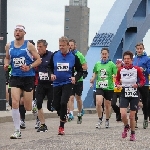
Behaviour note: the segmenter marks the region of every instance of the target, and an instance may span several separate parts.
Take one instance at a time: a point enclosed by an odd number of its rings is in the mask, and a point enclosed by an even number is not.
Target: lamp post
[[[5,55],[5,47],[7,40],[7,0],[0,0],[0,111],[2,111],[6,110],[6,85],[5,76],[5,72],[3,68]]]

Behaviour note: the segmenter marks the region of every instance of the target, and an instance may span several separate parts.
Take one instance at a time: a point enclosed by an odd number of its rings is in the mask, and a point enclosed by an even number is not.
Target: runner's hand
[[[30,70],[30,67],[26,65],[23,65],[19,68],[23,71],[25,71],[25,72]]]
[[[9,64],[4,64],[4,70],[7,71],[8,69]]]
[[[51,79],[53,82],[56,78],[56,75],[52,74],[51,75]]]
[[[117,85],[117,88],[118,90],[122,88],[122,86],[121,85]]]
[[[136,88],[138,88],[138,86],[139,85],[135,84],[131,87]]]
[[[71,77],[70,79],[71,79],[72,84],[75,84],[75,77]]]
[[[94,79],[92,77],[90,80],[90,83],[94,84],[92,83],[94,83]]]

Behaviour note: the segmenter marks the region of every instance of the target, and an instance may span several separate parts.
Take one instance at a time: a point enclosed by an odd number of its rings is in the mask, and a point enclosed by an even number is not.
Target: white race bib
[[[129,87],[130,88],[125,88],[125,97],[138,97],[137,88],[133,88]]]
[[[69,71],[69,63],[57,63],[57,71]]]
[[[99,81],[98,84],[99,88],[108,88],[108,80],[103,80],[105,81]]]
[[[40,72],[39,71],[39,76],[40,80],[49,80],[49,78],[48,73]]]
[[[21,57],[19,58],[13,58],[14,67],[19,67],[23,65],[26,65],[25,57]]]
[[[103,79],[107,78],[107,73],[106,69],[101,69],[100,72],[100,78]]]

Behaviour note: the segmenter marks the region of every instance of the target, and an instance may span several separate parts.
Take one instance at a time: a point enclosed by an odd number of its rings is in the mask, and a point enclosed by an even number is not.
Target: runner
[[[96,128],[100,128],[102,124],[102,105],[103,99],[104,97],[105,110],[106,116],[105,127],[108,128],[109,128],[109,120],[111,108],[111,101],[113,97],[114,87],[113,79],[112,76],[115,75],[116,75],[117,71],[116,65],[109,59],[109,52],[108,48],[102,48],[101,53],[101,61],[98,61],[95,65],[93,71],[93,75],[90,81],[93,84],[96,79],[96,108],[98,115],[99,119],[97,125],[96,123]]]
[[[4,69],[7,70],[10,63],[12,69],[10,81],[11,90],[12,106],[12,116],[15,128],[15,132],[9,137],[12,139],[16,139],[21,138],[20,125],[20,119],[19,106],[20,96],[23,91],[24,105],[25,109],[29,111],[32,109],[32,98],[33,94],[34,78],[35,73],[33,67],[34,67],[38,66],[41,62],[40,56],[38,54],[33,44],[32,44],[26,40],[24,40],[24,35],[26,34],[24,25],[17,25],[14,30],[14,32],[15,40],[9,43],[7,43],[5,48],[6,52],[6,56],[4,62]],[[36,59],[33,63],[33,56]]]
[[[80,60],[81,66],[82,64],[83,72],[83,77],[82,77],[76,82],[74,86],[70,97],[69,100],[68,104],[70,113],[69,118],[69,120],[71,120],[75,117],[73,116],[74,104],[74,97],[76,98],[78,111],[78,115],[77,115],[78,117],[77,124],[81,124],[82,122],[82,117],[83,115],[82,110],[83,112],[82,108],[82,104],[83,106],[81,98],[83,89],[83,80],[87,75],[87,64],[85,58],[82,53],[77,50],[76,47],[77,47],[76,42],[76,41],[72,39],[70,40],[69,41],[70,51],[72,51]]]
[[[48,71],[48,65],[50,61],[52,54],[52,52],[47,50],[46,51],[48,44],[49,43],[45,42],[47,41],[42,39],[37,41],[37,49],[42,61],[42,62],[38,67],[37,69],[39,78],[38,79],[38,84],[36,90],[36,100],[38,111],[38,117],[41,123],[40,127],[38,128],[37,132],[46,132],[48,131],[47,127],[45,123],[44,113],[42,108],[42,104],[45,97],[46,95],[48,100],[47,103],[47,109],[51,111],[52,102],[53,98],[53,89],[52,82],[49,78]]]
[[[139,43],[135,46],[136,50],[136,55],[133,60],[133,65],[136,66],[140,67],[145,77],[146,81],[145,85],[143,87],[139,87],[139,90],[141,97],[143,105],[143,108],[142,108],[144,116],[143,127],[145,130],[148,126],[148,104],[150,100],[149,99],[149,79],[148,77],[150,73],[150,59],[147,55],[145,51],[144,53],[144,47],[143,43]]]
[[[140,68],[141,67],[134,66],[132,65],[133,57],[133,53],[129,51],[125,51],[123,55],[124,66],[119,69],[117,73],[116,81],[116,85],[118,89],[122,88],[120,104],[120,109],[122,120],[122,121],[124,124],[124,130],[122,133],[122,138],[126,138],[127,137],[127,133],[131,127],[131,129],[130,141],[135,141],[135,114],[138,106],[139,98],[139,93],[138,87],[142,87],[145,83],[145,78]],[[130,112],[129,117],[130,121],[130,125],[129,125],[127,117],[127,108],[129,105],[130,103]]]
[[[53,87],[54,93],[53,106],[57,112],[60,117],[60,124],[59,128],[58,135],[64,135],[64,125],[67,120],[67,104],[69,100],[73,86],[73,84],[81,78],[83,74],[83,71],[79,58],[71,52],[69,50],[69,41],[67,37],[63,37],[59,38],[59,49],[61,49],[57,51],[52,55],[51,60],[49,65],[49,69],[52,81],[53,81]],[[74,77],[74,68],[76,70],[76,74]]]

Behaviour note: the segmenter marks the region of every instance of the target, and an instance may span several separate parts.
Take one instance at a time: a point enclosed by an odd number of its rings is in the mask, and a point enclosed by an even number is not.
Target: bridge
[[[116,0],[99,30],[94,37],[86,56],[86,58],[88,65],[88,76],[84,81],[84,89],[82,99],[84,100],[83,104],[84,108],[94,107],[93,106],[92,89],[90,89],[90,85],[89,81],[92,76],[92,70],[94,66],[95,63],[99,60],[100,60],[100,51],[102,47],[108,47],[110,51],[110,59],[115,62],[117,58],[122,58],[122,55],[124,51],[129,50],[135,53],[135,47],[136,43],[141,42],[146,34],[150,26],[149,21],[150,23],[150,0],[127,0],[129,1],[121,0]]]

